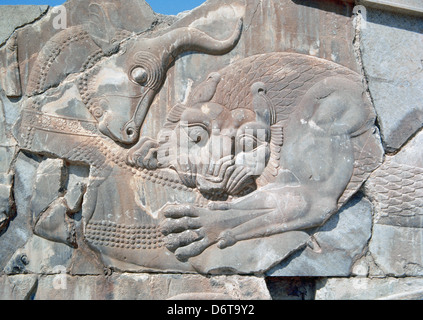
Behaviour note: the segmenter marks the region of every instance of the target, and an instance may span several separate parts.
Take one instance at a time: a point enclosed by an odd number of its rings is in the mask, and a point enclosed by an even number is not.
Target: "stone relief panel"
[[[180,272],[210,274],[264,274],[307,246],[320,250],[316,234],[346,205],[383,161],[384,153],[376,123],[376,116],[365,82],[355,63],[354,52],[341,46],[342,36],[329,57],[327,47],[312,51],[313,41],[300,43],[297,50],[289,50],[290,44],[279,39],[282,47],[267,44],[249,9],[254,6],[259,17],[268,17],[267,9],[277,13],[284,7],[275,3],[268,7],[249,2],[235,1],[225,4],[211,1],[168,27],[130,29],[118,21],[127,8],[114,2],[91,2],[85,5],[89,17],[83,24],[77,21],[68,28],[53,35],[41,48],[29,67],[13,69],[13,97],[23,93],[18,117],[10,130],[17,145],[16,173],[21,163],[31,163],[31,190],[26,199],[17,201],[18,215],[25,216],[35,236],[61,245],[76,252],[70,264],[76,274],[91,265],[125,271]],[[6,49],[12,66],[19,65],[11,46]],[[217,24],[226,29],[222,36],[210,27]],[[301,9],[317,17],[319,9],[306,7]],[[287,2],[284,6],[293,12],[295,3]],[[8,265],[12,270],[17,257],[11,257]],[[1,196],[13,204],[13,195]],[[17,180],[17,186],[24,186],[22,175]],[[325,35],[315,35],[324,42],[329,38]],[[78,1],[69,1],[67,5],[70,9]],[[255,37],[259,43],[256,47],[250,43]],[[202,65],[203,58],[210,61]]]

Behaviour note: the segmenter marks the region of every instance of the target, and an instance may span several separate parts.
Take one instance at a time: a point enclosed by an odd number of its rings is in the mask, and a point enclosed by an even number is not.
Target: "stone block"
[[[408,278],[404,279],[392,278],[371,278],[355,277],[357,278],[323,279],[317,282],[316,287],[316,300],[421,300],[423,297],[423,280],[420,278]]]
[[[375,208],[375,223],[390,225],[401,227],[423,228],[423,186],[422,182],[423,176],[423,133],[421,130],[417,135],[394,156],[387,156],[383,165],[372,173],[365,185],[365,191],[374,204]]]
[[[207,277],[196,275],[162,275],[114,273],[110,277],[100,276],[93,276],[73,277],[65,275],[47,276],[41,276],[38,283],[37,290],[34,296],[34,300],[269,300],[270,296],[264,278],[231,276]]]
[[[379,9],[392,11],[409,14],[414,15],[423,15],[423,6],[421,0],[359,0],[359,3],[365,6]]]
[[[62,191],[65,172],[63,161],[60,159],[46,159],[41,162],[39,167],[38,167],[36,176],[32,191],[31,189],[32,196],[30,208],[34,221],[38,220],[41,213],[45,211],[48,206],[56,199],[59,197]]]
[[[32,296],[36,289],[38,280],[38,275],[16,275],[14,276],[0,276],[0,300],[28,300],[32,299]]]
[[[410,137],[416,133],[423,125],[423,107],[421,102],[423,98],[423,71],[422,61],[423,57],[423,17],[413,17],[369,8],[366,12],[366,19],[361,19],[361,27],[360,46],[363,65],[378,118],[384,145],[388,152],[394,152],[404,145]]]
[[[27,242],[23,247],[18,249],[7,264],[4,269],[7,274],[54,274],[64,272],[70,269],[71,259],[73,255],[73,249],[61,243],[55,243],[34,235]]]
[[[38,19],[48,11],[48,6],[44,5],[43,6],[29,5],[2,5],[0,15],[0,46],[8,39],[15,29],[31,23]]]
[[[288,277],[293,276],[316,277],[342,277],[350,276],[354,262],[362,255],[366,247],[371,236],[372,226],[372,206],[369,201],[361,197],[356,197],[351,200],[338,214],[333,217],[321,228],[314,234],[313,238],[309,240],[309,244],[303,251],[296,253],[291,257],[278,266],[269,271],[267,275],[271,276]]]
[[[365,192],[374,204],[375,212],[374,218],[375,223],[372,233],[372,238],[369,246],[369,250],[377,266],[383,274],[395,276],[421,276],[423,272],[422,238],[423,232],[423,186],[422,182],[423,176],[423,134],[421,131],[395,155],[386,157],[385,162],[379,169],[372,173],[364,188]]]
[[[423,169],[422,18],[419,14],[420,2],[399,0],[388,5],[382,0],[351,1],[292,0],[209,0],[196,9],[171,18],[155,14],[144,0],[105,1],[68,0],[66,4],[66,28],[58,30],[52,23],[59,13],[47,9],[32,17],[34,6],[13,25],[11,16],[1,22],[14,29],[0,41],[2,89],[0,93],[0,269],[0,297],[17,299],[107,300],[204,299],[356,299],[363,289],[361,299],[396,298],[420,298],[423,272]],[[365,5],[359,18],[354,4]]]
[[[423,275],[423,228],[410,228],[387,225],[374,224],[372,239],[369,245],[369,250],[375,262],[382,272],[386,275],[398,277],[410,276],[410,277]]]
[[[16,200],[16,205],[17,211],[16,216],[13,221],[8,227],[7,232],[0,236],[0,266],[2,270],[16,250],[24,245],[32,235],[32,228],[29,207],[29,203],[32,196],[32,188],[36,173],[39,163],[36,157],[31,158],[22,153],[17,157],[15,165],[14,188],[13,193]]]

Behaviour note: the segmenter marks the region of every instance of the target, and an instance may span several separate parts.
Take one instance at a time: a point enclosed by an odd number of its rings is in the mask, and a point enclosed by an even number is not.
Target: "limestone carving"
[[[133,144],[138,141],[140,128],[154,98],[164,82],[167,70],[177,56],[186,51],[197,51],[212,54],[222,54],[232,49],[239,39],[242,26],[242,20],[240,20],[231,37],[221,42],[194,28],[187,27],[175,29],[155,38],[139,38],[134,41],[127,41],[120,51],[121,42],[131,34],[127,31],[113,29],[108,22],[108,13],[113,9],[105,5],[91,4],[92,15],[97,18],[89,23],[89,27],[77,26],[64,30],[53,37],[44,47],[38,58],[30,77],[27,93],[31,97],[45,91],[57,81],[57,77],[66,75],[66,70],[62,70],[61,60],[67,58],[75,48],[86,53],[85,60],[74,61],[74,65],[80,64],[81,71],[85,72],[78,80],[77,87],[83,102],[97,122],[99,131],[117,142],[125,144]],[[116,54],[100,65],[96,64],[104,57]],[[88,30],[95,30],[91,34]]]
[[[385,221],[390,221],[395,222],[397,218],[403,217],[407,217],[411,220],[420,221],[423,214],[423,169],[419,167],[398,163],[388,160],[376,171],[372,174],[366,186],[369,193],[374,200],[377,201],[377,206],[378,212],[377,219],[381,224]],[[420,224],[414,222],[409,225],[413,227]],[[396,222],[395,225],[401,225],[404,223]]]
[[[197,51],[205,54],[222,55],[234,49],[242,36],[243,20],[239,19],[230,37],[220,41],[194,27],[180,27],[153,37],[138,35],[113,27],[108,21],[114,10],[113,5],[91,4],[91,23],[70,27],[57,34],[42,49],[31,72],[20,118],[13,129],[20,151],[43,155],[46,159],[37,168],[36,185],[49,185],[49,190],[35,188],[29,204],[34,233],[48,240],[64,243],[74,248],[85,246],[97,254],[105,266],[127,271],[158,271],[216,273],[257,273],[266,271],[306,244],[316,229],[324,224],[361,186],[368,177],[381,163],[383,154],[375,124],[375,114],[360,75],[336,63],[297,53],[275,52],[234,59],[233,63],[210,74],[206,80],[195,86],[185,102],[172,107],[158,137],[147,137],[141,132],[151,105],[165,83],[167,73],[175,59],[183,53]],[[69,173],[76,168],[84,173],[74,177]]]
[[[135,169],[126,164],[127,153],[125,144],[132,144],[138,140],[139,131],[149,107],[165,79],[167,69],[175,58],[185,51],[199,51],[211,54],[223,54],[235,46],[240,36],[242,24],[241,19],[228,40],[219,41],[194,28],[177,28],[156,38],[139,38],[124,43],[121,50],[119,41],[102,41],[96,36],[92,38],[84,26],[76,26],[60,32],[47,43],[39,55],[30,77],[21,117],[13,130],[20,149],[43,154],[63,160],[44,163],[38,170],[39,179],[52,179],[60,182],[46,194],[46,190],[35,190],[30,204],[34,233],[49,240],[62,242],[73,247],[78,247],[76,236],[80,231],[76,230],[73,214],[82,211],[85,224],[82,232],[85,240],[97,251],[103,245],[111,251],[101,249],[106,257],[148,268],[191,270],[187,266],[175,267],[172,258],[163,257],[155,260],[158,251],[164,253],[157,221],[138,199],[140,190],[136,186],[144,183],[158,184],[170,189],[188,190],[173,172],[152,175]],[[81,75],[59,87],[54,87],[58,77],[65,77],[70,71],[60,70],[62,55],[73,51],[74,45],[83,43],[88,56],[85,63],[81,63]],[[90,167],[90,178],[88,183],[82,181],[73,183],[61,178],[73,165],[85,165]],[[123,212],[130,212],[130,220],[115,221],[112,225],[117,227],[110,232],[110,214],[120,217]],[[92,9],[99,15],[105,11],[96,6]],[[138,232],[139,237],[131,233],[129,240],[127,233],[130,229]],[[111,189],[117,198],[109,203]],[[133,255],[134,250],[141,250],[147,254]],[[128,33],[120,32],[120,39]],[[104,231],[98,225],[107,227]],[[44,185],[40,181],[35,185]],[[73,68],[78,64],[74,61]]]
[[[6,73],[4,83],[3,85],[7,96],[10,97],[20,97],[22,94],[20,74],[18,59],[18,54],[17,37],[15,33],[9,40],[6,45]]]
[[[240,242],[303,230],[309,230],[321,225],[357,190],[372,171],[380,164],[382,154],[373,152],[379,141],[374,132],[375,115],[363,89],[359,75],[332,63],[303,55],[283,53],[274,53],[250,57],[240,61],[211,76],[194,91],[186,106],[178,105],[171,111],[160,141],[142,141],[139,150],[133,151],[128,161],[136,166],[152,168],[154,164],[173,168],[187,187],[196,188],[205,199],[222,200],[209,202],[207,208],[194,204],[170,204],[163,209],[164,220],[161,224],[167,248],[183,261],[199,255],[208,248],[210,252],[231,247]],[[280,247],[291,245],[286,243]]]

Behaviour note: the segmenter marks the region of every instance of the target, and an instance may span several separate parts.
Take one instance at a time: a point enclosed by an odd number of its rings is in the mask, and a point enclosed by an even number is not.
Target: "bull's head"
[[[190,27],[175,28],[154,38],[139,36],[130,39],[131,32],[113,27],[111,16],[117,8],[112,4],[104,3],[100,5],[94,4],[89,5],[91,19],[87,25],[78,25],[59,32],[48,41],[41,51],[33,68],[28,82],[27,95],[31,96],[39,94],[52,87],[56,87],[69,74],[82,72],[78,78],[78,88],[82,100],[98,123],[98,127],[101,133],[122,144],[131,145],[139,140],[140,130],[150,106],[165,80],[167,71],[177,56],[184,52],[193,51],[216,55],[228,53],[236,44],[240,37],[242,26],[241,18],[231,36],[225,40],[217,40],[196,28]]]
[[[236,44],[240,36],[242,27],[241,19],[232,35],[226,40],[220,41],[195,28],[185,27],[176,29],[155,38],[141,38],[125,43],[120,52],[92,70],[89,76],[84,80],[86,84],[86,91],[85,96],[90,110],[99,123],[99,130],[114,140],[124,144],[131,145],[138,141],[141,127],[154,98],[160,89],[165,79],[167,70],[178,55],[188,51],[195,51],[210,54],[223,54],[229,52]]]

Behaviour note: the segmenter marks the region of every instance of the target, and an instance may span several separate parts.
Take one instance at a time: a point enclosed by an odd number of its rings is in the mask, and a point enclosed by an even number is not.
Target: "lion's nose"
[[[235,156],[235,138],[230,136],[224,135],[215,135],[213,134],[210,139],[208,143],[208,155],[210,159],[216,161],[220,159],[229,156]]]

